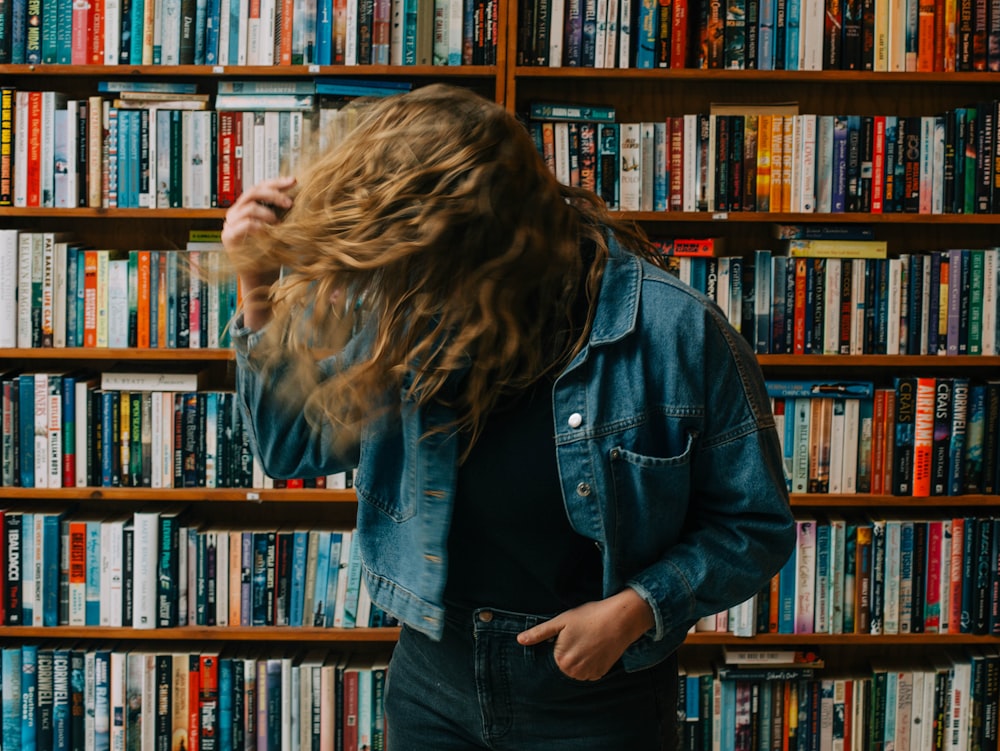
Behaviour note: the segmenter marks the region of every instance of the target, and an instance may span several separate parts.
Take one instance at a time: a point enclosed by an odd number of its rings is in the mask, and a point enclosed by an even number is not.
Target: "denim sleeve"
[[[325,420],[321,426],[315,426],[305,417],[305,396],[282,386],[288,377],[289,362],[263,365],[253,357],[253,351],[262,338],[263,330],[254,332],[245,327],[241,316],[236,320],[232,333],[236,357],[236,390],[244,421],[249,433],[251,445],[266,474],[277,479],[318,477],[352,468],[357,465],[357,448],[353,447],[339,455],[334,452],[335,438],[332,426]],[[346,349],[341,355],[320,360],[316,365],[319,380],[335,372],[339,359],[349,355]]]
[[[730,608],[757,593],[785,563],[794,546],[794,527],[782,465],[781,452],[763,379],[755,357],[743,338],[712,311],[707,312],[703,373],[705,413],[692,457],[690,503],[679,541],[662,558],[627,582],[653,607],[657,628],[645,638],[657,641],[666,639],[679,645],[691,625],[699,618]]]

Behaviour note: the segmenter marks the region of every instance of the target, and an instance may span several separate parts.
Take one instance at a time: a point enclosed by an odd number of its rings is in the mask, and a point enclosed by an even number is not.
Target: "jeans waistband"
[[[519,613],[491,607],[466,608],[447,606],[445,620],[463,630],[471,626],[474,631],[479,632],[491,631],[501,633],[510,633],[515,634],[533,627],[552,618],[556,614],[537,614]]]

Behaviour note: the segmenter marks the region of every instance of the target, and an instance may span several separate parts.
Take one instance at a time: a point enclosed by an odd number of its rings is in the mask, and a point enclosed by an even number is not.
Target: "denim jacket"
[[[778,441],[762,377],[752,350],[712,302],[666,273],[612,244],[589,342],[557,378],[552,391],[556,455],[564,505],[573,528],[601,551],[605,597],[631,586],[652,607],[656,626],[628,648],[622,659],[628,671],[652,666],[675,651],[696,619],[733,606],[758,592],[787,560],[795,538]],[[281,368],[259,373],[250,354],[259,336],[242,328],[235,332],[238,392],[256,452],[266,472],[275,477],[317,476],[356,466],[357,522],[366,584],[374,602],[407,624],[437,639],[442,635],[448,534],[454,495],[459,444],[456,436],[429,432],[427,428],[449,422],[453,415],[438,403],[420,411],[403,402],[399,420],[367,426],[350,456],[334,456],[329,426],[313,432],[300,412],[274,400],[273,385],[282,378]],[[363,332],[337,358],[364,356]],[[335,357],[317,364],[325,374],[339,366]]]

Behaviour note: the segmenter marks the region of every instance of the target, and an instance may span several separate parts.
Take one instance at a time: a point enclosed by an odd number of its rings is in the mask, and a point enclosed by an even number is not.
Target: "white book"
[[[258,56],[258,65],[274,65],[274,45],[276,37],[276,0],[260,0],[260,36]]]
[[[211,152],[210,135],[211,111],[183,111],[182,116],[183,149],[182,170],[182,205],[186,208],[211,208]]]
[[[566,0],[552,0],[549,15],[549,30],[548,67],[562,67],[563,61],[564,27]]]
[[[799,198],[798,209],[792,209],[807,213],[816,212],[816,160],[818,116],[813,114],[800,115],[801,133],[801,151],[797,160],[799,164]]]
[[[157,626],[157,567],[149,564],[158,559],[159,529],[159,512],[138,510],[133,515],[134,532],[133,545],[133,618],[132,627],[138,629],[151,629]]]
[[[404,0],[391,0],[390,52],[390,65],[399,66],[403,64],[404,26]]]
[[[52,321],[53,333],[53,347],[62,348],[67,346],[66,331],[67,305],[67,270],[68,242],[54,237],[53,254]]]
[[[855,494],[857,490],[858,444],[860,429],[860,401],[856,399],[844,400],[844,410],[845,414],[844,423],[843,452],[843,478],[840,492],[844,494]]]
[[[48,457],[48,390],[48,373],[36,372],[34,378],[34,488],[49,488]]]
[[[792,115],[790,120],[792,128],[791,135],[791,157],[789,163],[788,155],[784,153],[783,158],[790,167],[789,173],[790,177],[790,195],[789,210],[793,212],[801,211],[802,201],[802,163],[804,127],[802,122],[806,115]]]
[[[825,266],[824,301],[824,318],[822,350],[823,354],[839,354],[840,340],[840,331],[842,264],[843,258],[827,258]]]
[[[336,598],[334,604],[334,614],[333,627],[342,628],[345,624],[346,597],[348,586],[348,575],[353,535],[353,531],[342,531],[341,536],[341,547],[339,568],[337,570],[337,583]],[[331,562],[331,577],[333,572]]]
[[[119,61],[121,22],[122,9],[120,0],[104,0],[104,64],[113,66],[118,65]]]
[[[696,156],[698,145],[697,133],[698,129],[698,120],[696,114],[684,114],[683,119],[683,146],[684,154],[683,158],[684,174],[682,181],[682,211],[687,212],[694,212],[697,208],[697,196],[696,183],[692,167],[696,162]]]
[[[264,179],[272,179],[280,176],[280,153],[281,145],[279,132],[280,116],[279,112],[273,111],[264,112]]]
[[[833,408],[831,424],[831,440],[829,494],[839,494],[843,492],[844,437],[846,425],[846,400],[833,400]]]
[[[829,519],[830,531],[830,633],[839,634],[843,632],[845,584],[844,577],[846,554],[846,522],[844,518],[838,515],[831,515]]]
[[[607,16],[605,42],[605,49],[603,63],[602,67],[609,68],[615,68],[618,61],[617,54],[619,35],[619,8],[620,4],[619,0],[607,0],[607,5],[606,12]]]
[[[249,57],[250,39],[257,40],[257,35],[251,31],[251,25],[249,9],[249,0],[231,0],[231,2],[239,2],[240,6],[238,29],[237,30],[237,48],[234,62],[233,55],[233,51],[230,49],[230,60],[229,64],[246,65],[250,64]],[[252,43],[256,46],[256,40]]]
[[[817,119],[816,146],[815,153],[816,166],[814,178],[815,186],[815,213],[830,213],[832,209],[833,140],[834,127],[834,119],[832,115],[819,115]]]
[[[14,348],[18,346],[18,320],[19,248],[19,231],[15,229],[0,229],[0,348]]]
[[[151,113],[151,119],[155,119],[156,123],[154,130],[156,145],[152,150],[155,154],[155,193],[152,201],[156,208],[170,208],[170,159],[172,138],[170,125],[172,116],[170,110],[158,109],[155,113]]]
[[[358,4],[357,0],[348,0],[346,4],[345,24],[346,32],[344,55],[346,65],[358,65],[358,47],[357,43],[358,19]]]
[[[639,211],[641,206],[641,189],[642,183],[641,160],[641,124],[637,122],[631,123],[622,123],[620,127],[620,150],[621,163],[619,208],[623,211]]]
[[[220,531],[216,537],[216,607],[215,622],[217,626],[229,626],[230,589],[229,584],[230,537],[226,531]]]
[[[805,517],[796,520],[797,539],[795,551],[796,562],[795,599],[793,609],[794,633],[812,633],[814,629],[816,564],[816,518]]]
[[[105,526],[110,527],[109,536],[106,541],[102,536],[102,556],[107,543],[111,546],[108,555],[110,570],[108,600],[102,595],[102,604],[101,608],[102,620],[106,609],[110,614],[110,627],[121,627],[126,625],[123,620],[124,615],[123,604],[124,575],[125,571],[124,554],[124,540],[125,528],[131,524],[131,520],[125,517],[106,521],[102,528],[102,534]]]
[[[887,45],[886,70],[890,72],[902,72],[906,70],[905,49],[906,19],[906,0],[888,0],[887,7],[886,39]],[[878,40],[876,36],[876,60],[878,60]],[[876,19],[876,35],[879,28],[878,22]]]
[[[27,207],[28,173],[28,140],[30,116],[29,111],[29,92],[18,89],[15,94],[14,130],[13,188],[12,203],[14,207]]]
[[[52,488],[62,487],[63,440],[63,417],[62,378],[64,374],[49,374],[49,389],[46,398],[48,403],[46,411],[48,420],[46,457],[47,487]]]
[[[32,302],[30,291],[32,287],[34,233],[22,232],[18,236],[18,259],[17,288],[19,292],[17,299],[17,346],[21,348],[31,348],[33,343]]]
[[[618,57],[617,64],[619,68],[626,69],[630,67],[632,62],[631,58],[632,38],[637,32],[632,26],[633,16],[632,9],[634,0],[619,0],[618,27]]]
[[[557,179],[562,185],[570,185],[570,177],[569,136],[568,123],[564,122],[557,122],[553,123],[554,143],[555,165],[555,174]]]
[[[231,3],[239,0],[221,0],[220,5],[218,44],[217,60],[208,59],[210,55],[206,54],[206,63],[210,65],[216,65],[225,66],[230,65],[230,42],[231,16]]]
[[[66,98],[64,94],[46,90],[41,93],[41,126],[39,160],[40,202],[41,207],[55,207],[54,157],[56,110],[66,108]]]
[[[165,430],[161,436],[162,472],[163,472],[162,487],[172,487],[174,475],[174,430]],[[163,411],[163,425],[173,425],[173,421],[175,409],[175,395],[171,392],[161,393],[161,407]]]
[[[902,260],[898,258],[891,258],[887,260],[889,264],[888,277],[888,301],[886,354],[897,356],[900,352],[900,333],[902,280]]]
[[[981,329],[982,355],[987,356],[997,355],[997,349],[998,257],[1000,251],[996,248],[983,249],[983,288]],[[0,287],[4,283],[0,275]],[[0,327],[4,322],[0,321]]]
[[[823,70],[825,7],[823,0],[802,0],[800,15],[800,40],[801,57],[799,69],[815,71]]]
[[[448,57],[448,43],[446,26],[448,14],[448,0],[433,0],[434,5],[433,13],[432,65],[446,65]]]
[[[97,320],[96,325],[96,347],[108,347],[109,305],[109,268],[110,258],[109,251],[101,249],[96,251],[97,268],[96,299]]]
[[[865,282],[864,263],[852,262],[852,280],[850,334],[850,355],[863,355],[865,319],[866,312],[865,293]]]
[[[112,348],[128,348],[128,341],[129,302],[128,297],[129,288],[128,279],[128,261],[124,259],[109,260],[108,267],[108,346]]]
[[[956,657],[952,664],[953,676],[950,689],[950,701],[948,705],[951,713],[952,731],[949,735],[951,742],[950,746],[946,743],[945,747],[955,751],[969,751],[969,718],[972,712],[971,682],[971,664],[965,655]]]
[[[74,385],[75,395],[75,423],[76,427],[74,435],[76,460],[75,465],[75,487],[87,487],[87,482],[89,447],[89,427],[87,417],[90,388],[96,385],[96,378],[86,380],[77,380]]]
[[[151,399],[150,426],[152,441],[151,440],[150,486],[157,489],[165,487],[163,483],[164,479],[163,463],[165,458],[163,454],[162,444],[165,437],[165,426],[162,402],[164,394],[158,390],[149,394]],[[172,426],[169,432],[173,433]]]
[[[934,748],[934,723],[932,719],[935,713],[935,672],[931,670],[922,671],[924,684],[922,704],[920,714],[922,719],[918,733],[915,727],[911,733],[911,750]],[[911,725],[914,719],[911,715]]]
[[[605,68],[605,55],[607,43],[608,23],[608,5],[610,0],[597,0],[596,7],[595,59],[594,68]]]
[[[54,206],[61,208],[76,207],[78,202],[79,175],[77,169],[78,147],[77,133],[80,111],[80,100],[72,99],[66,101],[65,109],[56,109],[54,152]]]
[[[181,0],[163,0],[163,8],[161,14],[162,30],[160,31],[161,65],[179,65],[179,58],[181,31]]]

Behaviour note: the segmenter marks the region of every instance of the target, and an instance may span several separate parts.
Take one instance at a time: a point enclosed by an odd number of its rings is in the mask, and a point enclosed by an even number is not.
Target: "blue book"
[[[332,47],[333,23],[333,5],[332,0],[318,0],[316,11],[316,43],[315,62],[319,65],[331,65],[333,52]]]
[[[736,735],[737,693],[736,681],[730,680],[721,680],[721,689],[720,714],[719,719],[721,731],[720,736],[722,742],[720,747],[721,751],[735,751]]]
[[[76,246],[71,246],[77,251],[78,257],[78,263],[76,273],[76,284],[75,313],[77,324],[75,328],[75,343],[71,345],[67,342],[67,346],[71,346],[82,347],[84,339],[84,318],[85,296],[85,277],[84,248]]]
[[[304,625],[303,618],[304,597],[305,591],[306,560],[308,536],[308,532],[303,530],[295,530],[292,539],[291,583],[289,597],[289,626],[300,627]]]
[[[60,64],[71,64],[72,60],[72,24],[73,0],[58,0],[55,4],[55,11],[57,19],[57,25],[55,33],[56,53],[55,63]]]
[[[772,255],[770,250],[764,249],[754,250],[753,281],[754,285],[753,294],[753,324],[751,340],[756,353],[761,354],[771,353],[772,308],[773,304],[773,282]]]
[[[97,87],[98,92],[111,93],[123,91],[157,93],[176,93],[180,94],[197,92],[197,85],[192,83],[130,80],[107,80],[98,82]]]
[[[217,735],[217,742],[216,751],[233,751],[233,708],[234,680],[233,659],[221,658],[218,662],[218,718],[216,723]]]
[[[785,344],[785,329],[788,324],[785,315],[785,309],[787,289],[786,269],[794,264],[788,264],[788,258],[783,255],[776,255],[772,257],[770,325],[769,337],[770,345],[769,352],[773,354],[782,354],[786,353]]]
[[[58,647],[53,650],[52,654],[53,668],[52,701],[52,751],[71,751],[70,682],[71,656],[71,650],[64,647]]]
[[[206,62],[206,46],[207,38],[206,31],[210,23],[209,0],[196,0],[195,9],[194,65],[204,65]],[[221,7],[215,11],[216,16],[216,20],[213,25],[217,24],[217,18],[221,9]],[[215,0],[215,4],[222,5]]]
[[[34,438],[34,376],[30,374],[23,374],[18,377],[18,418],[19,422],[18,443],[18,451],[20,466],[20,483],[22,487],[35,487],[34,468],[35,445]]]
[[[94,737],[94,751],[109,751],[110,745],[110,725],[111,711],[110,688],[110,650],[99,649],[95,652],[94,661],[94,709],[95,724]]]
[[[648,69],[656,67],[656,49],[659,27],[659,0],[639,0],[639,12],[638,25],[636,31],[635,68]]]
[[[983,481],[985,429],[986,419],[986,388],[983,383],[970,385],[967,412],[965,458],[963,469],[963,493],[974,494],[982,493]]]
[[[830,541],[831,529],[828,523],[821,522],[816,524],[815,598],[817,617],[814,621],[815,630],[819,633],[831,633],[830,624],[832,609],[831,595],[832,579],[832,574],[830,566]],[[825,624],[820,621],[819,614],[823,614],[825,618]]]
[[[240,52],[239,29],[241,20],[241,2],[230,2],[230,17],[228,47],[228,65],[235,65],[239,64]],[[220,40],[220,44],[227,44],[226,40]]]
[[[796,555],[792,553],[779,572],[778,613],[778,633],[785,634],[794,634],[794,606],[796,594],[795,583],[797,574],[796,567],[797,563]]]
[[[40,48],[41,62],[54,65],[57,61],[57,39],[58,19],[57,0],[41,0]]]
[[[36,523],[42,523],[43,564],[42,569],[41,594],[43,625],[47,627],[54,627],[59,625],[59,609],[61,524],[63,516],[61,512],[36,513]]]
[[[113,436],[118,432],[114,430],[114,415],[118,412],[116,402],[119,393],[110,391],[101,391],[100,396],[100,402],[101,435],[105,437]],[[103,487],[109,487],[117,485],[119,481],[115,466],[114,453],[118,448],[113,442],[105,439],[101,441],[101,483]]]
[[[774,70],[775,35],[774,22],[775,18],[776,4],[775,0],[760,0],[759,8],[757,66],[759,70]]]
[[[153,0],[130,0],[130,5],[129,9],[132,33],[129,42],[129,60],[132,65],[142,65],[143,36],[142,30],[144,24],[145,2],[153,2]]]
[[[417,62],[417,34],[418,0],[403,0],[403,56],[402,61],[403,65],[415,65]]]
[[[78,270],[80,263],[80,246],[69,244],[66,251],[66,330],[65,335],[67,347],[77,347],[76,336],[78,325],[78,312],[75,302],[77,298]],[[82,339],[82,326],[80,326]],[[76,205],[72,202],[71,207]]]
[[[874,383],[870,381],[840,380],[784,379],[768,379],[766,383],[767,393],[772,397],[789,398],[828,397],[836,399],[869,398],[874,395]]]
[[[316,547],[315,563],[316,567],[314,590],[312,601],[312,612],[309,616],[309,626],[326,626],[327,612],[327,598],[328,580],[330,565],[330,546],[331,536],[338,533],[321,530],[315,536]],[[332,601],[328,606],[332,614]]]
[[[169,348],[176,348],[178,344],[177,338],[178,334],[177,305],[178,279],[178,251],[169,251],[163,251],[166,255],[166,261],[167,309],[166,314],[167,332],[167,340],[163,345]]]
[[[910,521],[905,521],[900,524],[899,557],[899,624],[901,633],[909,633],[912,625],[912,608],[913,598],[912,585],[914,573],[914,566],[923,564],[914,560],[914,523]]]
[[[101,527],[101,522],[97,520],[89,520],[86,524],[86,568],[85,591],[85,625],[90,626],[100,626],[100,614],[101,602],[100,593]]]
[[[70,738],[72,751],[83,751],[84,747],[83,741],[85,730],[85,711],[78,710],[84,708],[85,682],[85,653],[80,650],[71,650],[70,655],[69,689],[70,693]],[[78,711],[73,711],[74,706]]]
[[[21,646],[21,737],[20,744],[13,746],[21,751],[34,751],[37,747],[37,693],[38,685],[37,681],[38,645],[26,644]]]
[[[787,0],[785,7],[785,39],[784,62],[785,70],[798,70],[799,66],[800,27],[801,9],[801,0]]]
[[[857,573],[857,524],[848,522],[846,526],[845,539],[844,578],[843,632],[845,634],[854,633],[856,620],[855,615],[855,584]]]
[[[13,64],[21,64],[25,63],[25,43],[27,28],[27,2],[14,2],[11,19],[10,34],[11,54],[9,62]]]
[[[0,706],[2,710],[2,748],[15,749],[21,748],[21,671],[22,655],[21,648],[16,646],[3,647],[0,653],[0,695],[2,699]]]
[[[327,578],[327,593],[325,598],[327,605],[325,624],[328,628],[334,626],[336,603],[339,594],[338,589],[340,582],[339,572],[346,564],[344,557],[344,544],[350,544],[350,534],[345,542],[345,533],[331,533],[330,542],[329,565],[329,572]]]

